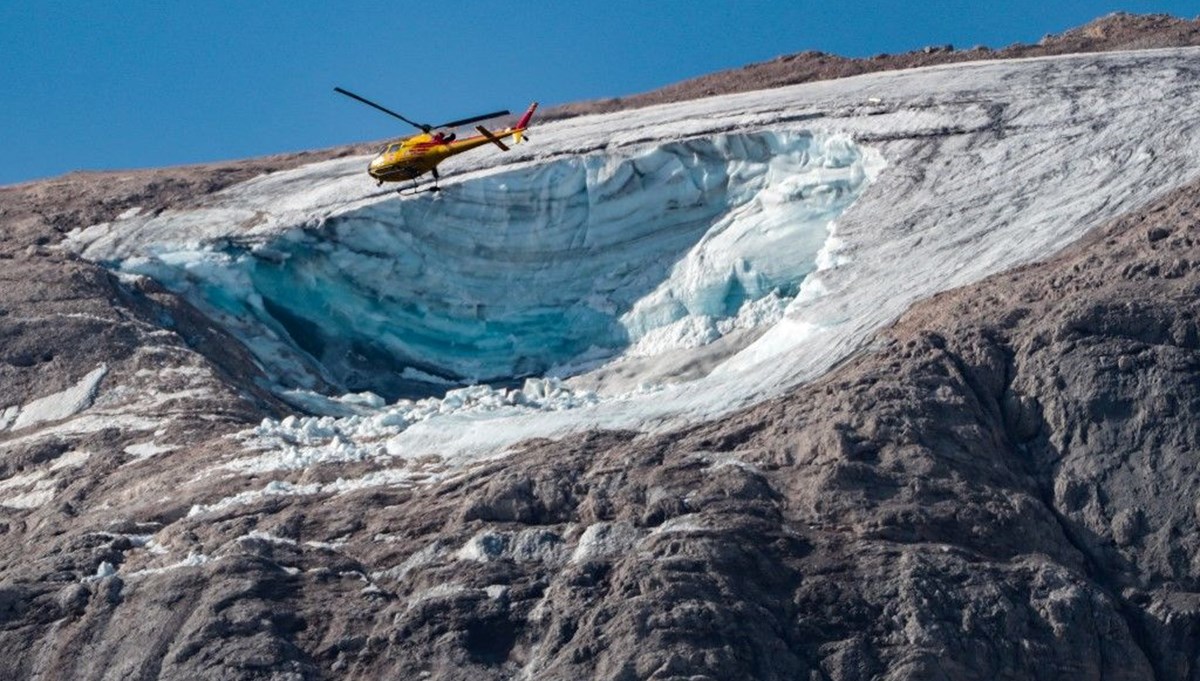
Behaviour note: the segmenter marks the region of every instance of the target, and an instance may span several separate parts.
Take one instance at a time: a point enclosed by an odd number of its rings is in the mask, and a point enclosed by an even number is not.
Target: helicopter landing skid
[[[441,191],[439,186],[435,185],[423,188],[417,185],[413,185],[412,187],[404,188],[395,190],[395,193],[404,197],[414,196],[425,193],[437,193]]]
[[[396,193],[402,196],[413,196],[422,193],[436,193],[441,191],[438,183],[440,176],[435,167],[432,171],[433,181],[432,186],[421,189],[416,179],[411,187],[396,190]]]

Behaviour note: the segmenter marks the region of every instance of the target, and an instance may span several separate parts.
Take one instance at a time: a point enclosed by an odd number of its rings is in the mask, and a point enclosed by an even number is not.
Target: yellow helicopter
[[[378,183],[414,180],[410,191],[418,191],[418,178],[426,173],[432,173],[434,185],[423,191],[439,192],[437,164],[452,156],[488,144],[494,144],[505,152],[510,149],[502,140],[511,136],[515,145],[527,139],[525,131],[537,107],[537,102],[532,103],[514,127],[491,131],[481,125],[476,126],[479,135],[458,139],[451,129],[510,114],[507,109],[434,126],[415,122],[374,102],[336,86],[335,91],[399,119],[419,129],[421,133],[390,143],[369,163],[368,172]]]

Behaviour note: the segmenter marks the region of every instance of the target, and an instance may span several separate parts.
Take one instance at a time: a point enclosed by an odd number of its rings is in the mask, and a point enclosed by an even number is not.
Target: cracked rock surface
[[[602,431],[559,442],[543,441],[429,487],[369,489],[335,496],[276,497],[188,516],[188,500],[172,498],[162,486],[188,473],[114,451],[115,429],[28,451],[7,440],[4,464],[27,475],[83,451],[95,451],[66,479],[73,501],[4,513],[0,633],[9,678],[490,678],[1108,678],[1195,678],[1197,671],[1197,400],[1200,186],[1191,186],[1101,229],[1060,257],[938,296],[914,308],[869,348],[818,382],[720,421],[661,436]],[[187,426],[187,413],[212,413],[213,405],[188,399],[178,404],[176,442],[202,463],[229,425]],[[230,394],[218,397],[231,424],[264,414],[266,401]],[[113,292],[112,309],[141,309]],[[115,373],[131,360],[105,355]],[[81,275],[97,293],[110,285]]]

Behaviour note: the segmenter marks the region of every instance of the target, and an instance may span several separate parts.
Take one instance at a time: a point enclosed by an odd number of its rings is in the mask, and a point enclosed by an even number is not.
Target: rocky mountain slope
[[[210,473],[261,419],[289,414],[243,346],[186,301],[147,279],[127,281],[58,247],[64,233],[140,208],[145,212],[202,202],[207,194],[272,169],[300,165],[311,155],[135,173],[87,174],[0,190],[0,394],[20,411],[1,411],[0,466],[0,637],[4,678],[188,679],[467,678],[727,679],[1200,678],[1200,477],[1196,474],[1200,185],[1193,183],[1095,230],[1085,240],[1054,258],[922,301],[836,370],[787,394],[712,422],[658,434],[604,431],[522,444],[513,454],[459,471],[430,460],[415,481],[356,489],[346,481],[372,470],[367,463],[307,470],[295,481],[310,494],[263,494],[236,505],[204,505],[237,493],[246,481]]]
[[[514,456],[429,487],[266,501],[198,517],[161,487],[139,491],[137,465],[127,465],[101,430],[69,451],[4,449],[9,482],[42,461],[72,472],[55,507],[5,514],[2,628],[10,678],[95,678],[597,678],[1195,678],[1197,673],[1197,445],[1200,186],[1192,186],[1112,224],[1058,258],[919,304],[869,349],[820,381],[723,420],[660,437],[600,432],[561,442],[530,443]],[[223,417],[186,456],[182,479],[202,466],[216,434],[252,417],[229,396]],[[102,498],[128,520],[91,526],[79,508]],[[173,556],[169,565],[156,564],[158,546]],[[195,418],[216,411],[192,401]],[[104,564],[120,565],[122,576],[105,576]]]
[[[1190,21],[1168,15],[1141,15],[1114,13],[1064,33],[1046,35],[1035,46],[1019,43],[996,49],[983,45],[960,50],[949,44],[933,45],[902,54],[880,54],[867,58],[853,58],[813,51],[780,56],[773,60],[697,77],[642,94],[568,104],[547,112],[548,117],[561,117],[626,109],[714,95],[748,91],[878,72],[980,60],[1025,58],[1096,52],[1194,46],[1200,45],[1200,16]]]

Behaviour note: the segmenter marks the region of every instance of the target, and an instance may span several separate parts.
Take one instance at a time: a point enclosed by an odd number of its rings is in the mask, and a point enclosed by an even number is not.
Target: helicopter
[[[527,139],[525,131],[538,105],[534,101],[514,126],[492,131],[479,124],[474,129],[480,134],[462,139],[457,139],[454,128],[510,114],[507,109],[453,121],[435,126],[415,122],[372,101],[337,86],[335,91],[401,120],[419,129],[420,133],[388,144],[369,164],[368,173],[380,186],[385,182],[401,182],[412,180],[414,184],[408,188],[409,193],[421,191],[437,192],[439,176],[437,165],[450,157],[487,144],[494,144],[504,151],[511,150],[502,140],[511,137],[515,145]],[[427,173],[432,173],[433,186],[420,191],[418,178]]]

